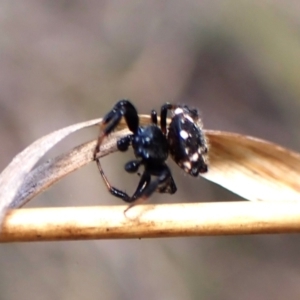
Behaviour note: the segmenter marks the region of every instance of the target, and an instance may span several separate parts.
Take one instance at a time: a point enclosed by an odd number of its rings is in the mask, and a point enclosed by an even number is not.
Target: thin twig
[[[282,202],[271,203],[263,202],[220,202],[215,203],[172,204],[162,205],[142,205],[134,207],[124,214],[125,206],[79,207],[22,209],[9,211],[5,218],[0,238],[0,242],[42,241],[65,240],[136,238],[215,235],[253,234],[272,233],[291,233],[300,232],[300,203]]]

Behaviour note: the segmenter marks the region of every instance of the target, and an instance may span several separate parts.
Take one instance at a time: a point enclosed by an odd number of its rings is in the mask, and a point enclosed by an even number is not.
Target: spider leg
[[[145,201],[146,199],[147,198],[143,199],[142,196],[145,191],[149,186],[151,181],[151,177],[150,173],[145,170],[143,174],[141,176],[140,181],[136,190],[130,200],[131,204],[125,209],[124,213],[125,213],[131,208],[136,205],[141,203]]]
[[[122,199],[123,201],[128,202],[132,202],[131,198],[127,193],[120,190],[112,186],[109,182],[102,168],[99,160],[96,161],[97,163],[100,174],[101,175],[106,186],[110,193],[114,196]]]
[[[173,194],[177,191],[177,187],[174,180],[172,176],[171,176],[167,183],[159,187],[158,186],[157,192],[162,193],[166,193]]]
[[[144,171],[141,177],[137,188],[136,189],[136,190],[131,198],[132,202],[136,202],[143,194],[145,190],[146,190],[149,185],[151,181],[151,176],[149,172],[145,171]],[[132,206],[136,204],[131,205]]]
[[[99,172],[107,188],[112,195],[122,199],[123,201],[127,202],[131,202],[130,199],[131,199],[129,195],[126,193],[112,186],[109,182],[102,168],[100,161],[100,159],[98,159],[96,160]],[[126,171],[129,172],[126,168],[125,166]],[[125,151],[124,149],[123,151]],[[138,167],[137,168],[138,170]]]
[[[158,124],[157,119],[157,112],[154,110],[152,110],[151,113],[151,119],[153,124],[157,125]]]
[[[105,115],[100,126],[100,132],[97,144],[94,151],[94,156],[96,160],[99,171],[107,188],[111,194],[127,202],[131,202],[131,197],[126,193],[112,186],[105,175],[100,162],[100,159],[96,159],[96,154],[100,151],[100,147],[104,138],[112,132],[118,125],[124,116],[127,126],[134,133],[136,133],[139,127],[139,119],[137,111],[130,101],[126,100],[120,100],[109,113]],[[133,134],[125,137],[118,142],[117,146],[120,151],[126,151],[131,143]]]
[[[148,171],[151,175],[156,176],[156,179],[152,181],[143,194],[143,197],[147,197],[146,198],[150,197],[152,193],[153,193],[157,190],[159,192],[167,192],[171,194],[175,193],[177,190],[177,188],[173,179],[171,172],[169,168],[166,164],[161,164],[163,165],[156,166],[154,169],[151,165],[148,169]]]
[[[117,147],[119,151],[123,152],[127,151],[132,142],[132,141],[134,137],[134,135],[127,135],[127,136],[120,138],[117,142]]]
[[[103,118],[103,122],[106,126],[110,121],[111,126],[106,129],[107,134],[111,132],[118,124],[121,118],[124,116],[127,125],[130,130],[134,133],[137,131],[139,124],[139,119],[138,114],[136,109],[133,105],[129,100],[124,99],[119,101],[118,101],[112,110]]]
[[[177,108],[179,106],[168,103],[165,103],[161,108],[160,124],[163,134],[166,134],[167,122],[167,114],[168,110],[173,110]]]
[[[125,164],[125,168],[126,172],[131,173],[136,173],[142,162],[139,160],[133,160],[131,161],[130,161]]]
[[[155,180],[151,181],[151,175],[157,175],[151,172],[146,169],[141,177],[140,182],[136,191],[131,199],[132,202],[124,212],[126,213],[130,208],[145,201],[157,190],[167,190],[168,187],[170,187],[170,193],[175,193],[177,189],[171,174],[170,170],[167,165],[163,165],[163,168],[161,169],[159,174]]]
[[[127,125],[131,132],[136,133],[138,129],[139,125],[139,119],[138,114],[136,108],[132,105],[130,101],[124,99],[119,101],[109,113],[105,115],[101,123],[100,128],[100,132],[94,154],[94,157],[99,152],[103,139],[113,131],[118,125],[123,117],[124,117]]]
[[[161,193],[165,193],[174,194],[177,190],[177,189],[176,185],[172,176],[171,176],[166,184],[161,185],[163,186],[159,186],[158,185],[157,192]],[[142,163],[142,161],[138,160],[132,160],[125,164],[125,168],[126,172],[131,173],[135,173],[139,170],[138,169]],[[140,176],[142,176],[141,173],[136,173]],[[157,173],[155,173],[151,175],[153,175],[157,176]],[[152,173],[148,171],[149,175],[150,174]]]

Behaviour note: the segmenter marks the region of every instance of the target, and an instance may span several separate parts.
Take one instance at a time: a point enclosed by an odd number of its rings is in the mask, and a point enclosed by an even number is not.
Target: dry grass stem
[[[165,237],[194,236],[221,235],[274,233],[291,233],[300,232],[300,203],[240,202],[224,202],[219,203],[170,204],[166,205],[144,205],[136,206],[124,214],[125,206],[82,207],[21,209],[9,211],[5,218],[2,232],[0,238],[0,242],[51,241],[93,239],[105,239]]]

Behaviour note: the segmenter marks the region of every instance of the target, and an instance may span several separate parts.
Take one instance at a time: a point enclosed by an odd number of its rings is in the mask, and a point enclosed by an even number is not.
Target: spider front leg
[[[165,193],[174,194],[177,190],[177,188],[173,178],[170,170],[168,166],[164,163],[164,164],[154,167],[156,168],[151,167],[150,171],[152,175],[157,177],[149,186],[145,192],[145,196],[150,197],[153,192],[157,190],[157,191],[161,193]]]
[[[139,119],[137,111],[130,101],[126,100],[120,100],[109,113],[105,115],[100,126],[100,132],[97,144],[94,151],[94,157],[97,163],[98,168],[106,186],[111,194],[127,202],[131,202],[131,197],[124,192],[120,190],[113,187],[109,182],[103,171],[100,161],[101,160],[97,158],[97,154],[100,150],[101,145],[104,138],[112,132],[118,125],[124,116],[126,123],[128,127],[131,132],[136,133],[139,127]],[[128,148],[132,140],[132,136],[130,135],[118,141],[118,149],[121,151],[126,151]]]
[[[101,176],[107,188],[112,195],[121,199],[124,201],[129,203],[133,201],[129,195],[127,193],[120,190],[112,186],[105,175],[100,163],[99,159],[97,159],[97,165]]]
[[[94,157],[99,152],[101,144],[104,138],[110,134],[118,125],[124,116],[126,123],[128,127],[131,132],[136,133],[138,129],[139,125],[139,119],[138,114],[136,108],[132,105],[130,101],[126,100],[120,100],[109,113],[105,115],[100,125],[100,132],[94,154]]]
[[[179,106],[168,103],[165,103],[161,108],[161,112],[160,121],[161,129],[164,134],[166,134],[167,120],[167,114],[168,110],[173,110],[177,108]]]
[[[97,159],[97,164],[100,174],[102,177],[106,186],[111,194],[119,198],[120,198],[126,202],[130,202],[132,201],[130,196],[126,193],[118,189],[113,187],[109,182],[103,170],[99,159]],[[127,151],[128,147],[129,147],[132,141],[133,135],[129,135],[120,139],[117,143],[117,147],[119,151]],[[125,170],[130,173],[133,173],[137,171],[140,165],[140,161],[132,161],[128,163],[127,163],[125,167]]]
[[[134,194],[131,199],[131,203],[125,211],[125,213],[132,207],[145,201],[157,190],[160,192],[164,192],[169,191],[167,192],[171,194],[175,193],[177,189],[172,176],[170,170],[167,165],[163,165],[158,168],[160,169],[154,170],[148,169],[147,167],[142,175],[138,186]],[[151,175],[158,177],[155,180],[151,181]]]
[[[124,201],[128,203],[134,202],[138,196],[140,194],[141,194],[144,189],[149,185],[151,177],[149,174],[144,173],[141,178],[138,186],[134,195],[131,197],[125,192],[122,191],[112,186],[109,182],[105,174],[104,173],[99,161],[100,160],[97,160],[97,164],[99,169],[100,174],[102,177],[106,186],[111,194],[116,197],[120,198]],[[134,160],[136,161],[131,161],[126,164],[125,166],[125,170],[130,173],[133,173],[137,171],[141,163],[141,161]]]

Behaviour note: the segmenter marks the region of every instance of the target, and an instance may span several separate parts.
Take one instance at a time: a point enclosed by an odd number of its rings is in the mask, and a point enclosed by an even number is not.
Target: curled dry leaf
[[[300,201],[300,155],[271,143],[254,138],[237,134],[218,131],[206,131],[210,146],[209,154],[210,160],[209,172],[202,176],[216,183],[249,200],[274,201]],[[63,177],[93,160],[93,152],[96,141],[92,141],[81,145],[66,153],[31,170],[41,157],[61,140],[75,131],[98,124],[102,119],[97,119],[70,126],[52,133],[35,142],[15,157],[11,163],[0,175],[0,222],[7,208],[18,208]],[[122,136],[129,134],[125,124],[121,123],[117,131],[103,143],[99,157],[116,151],[116,140]],[[145,124],[149,123],[149,116],[141,116],[141,123]]]
[[[18,200],[15,198],[26,177],[28,176],[30,171],[33,167],[45,154],[48,151],[56,145],[60,141],[72,133],[86,127],[92,126],[101,122],[101,119],[97,119],[85,122],[84,122],[69,126],[51,133],[39,139],[26,148],[22,152],[15,156],[11,163],[6,167],[0,175],[0,223],[2,222],[4,214],[9,206],[17,207]]]
[[[9,208],[17,208],[22,206],[39,194],[70,173],[82,167],[94,159],[94,150],[96,146],[96,140],[91,141],[74,148],[70,151],[52,159],[51,159],[35,168],[26,176],[22,185],[19,189],[13,201],[9,204]],[[119,138],[129,133],[128,129],[123,129],[112,134],[101,146],[101,153],[99,153],[99,157],[103,157],[113,152],[117,151],[116,142]]]

